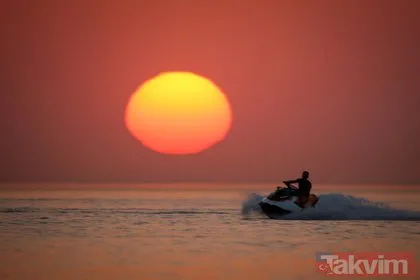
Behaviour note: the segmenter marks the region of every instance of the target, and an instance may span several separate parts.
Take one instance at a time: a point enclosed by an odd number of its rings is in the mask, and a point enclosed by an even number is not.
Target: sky
[[[142,182],[165,181],[252,182],[274,182],[297,178],[303,170],[310,170],[312,183],[420,183],[420,22],[418,1],[325,1],[215,0],[87,1],[23,0],[1,2],[0,15],[1,102],[0,181],[37,182],[55,181],[76,182]],[[163,71],[189,71],[208,77],[221,88],[231,102],[233,119],[232,128],[225,141],[200,154],[185,156],[172,156],[156,153],[144,147],[130,135],[124,123],[124,111],[130,96],[142,82]]]

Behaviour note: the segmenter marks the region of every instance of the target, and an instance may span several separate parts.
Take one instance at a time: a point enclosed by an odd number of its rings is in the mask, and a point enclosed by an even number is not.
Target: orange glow
[[[211,147],[225,138],[231,126],[232,118],[231,110],[228,100],[218,87],[208,79],[189,72],[165,72],[147,81],[134,92],[127,106],[125,114],[125,121],[128,129],[132,135],[150,149],[164,154],[195,154]]]

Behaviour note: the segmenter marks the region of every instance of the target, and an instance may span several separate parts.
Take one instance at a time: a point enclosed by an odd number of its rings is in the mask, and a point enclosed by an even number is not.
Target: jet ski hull
[[[314,207],[318,201],[317,196],[311,194],[307,203],[305,207],[301,207],[296,196],[286,197],[275,199],[270,195],[262,200],[259,205],[261,209],[268,217],[273,218],[277,218],[281,216],[296,212],[303,211],[305,208]]]
[[[295,203],[297,199],[296,197],[291,197],[277,201],[271,199],[267,197],[266,196],[259,204],[259,205],[261,209],[267,216],[272,217],[276,217],[288,214],[294,212],[300,211],[303,209]]]
[[[291,211],[283,209],[277,206],[269,204],[269,203],[260,202],[260,204],[259,204],[261,209],[268,217],[272,218],[284,215],[291,213]]]

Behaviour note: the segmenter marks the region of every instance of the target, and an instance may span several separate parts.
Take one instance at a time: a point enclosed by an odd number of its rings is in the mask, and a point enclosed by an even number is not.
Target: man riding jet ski
[[[318,201],[318,197],[313,194],[310,194],[310,192],[312,185],[310,181],[308,180],[309,176],[309,171],[304,171],[301,178],[294,180],[284,181],[286,188],[277,187],[276,191],[270,194],[262,200],[259,204],[263,212],[270,217],[275,216],[284,215],[293,212],[302,211],[302,209],[310,207],[314,207]],[[298,183],[298,188],[297,188],[291,184]]]

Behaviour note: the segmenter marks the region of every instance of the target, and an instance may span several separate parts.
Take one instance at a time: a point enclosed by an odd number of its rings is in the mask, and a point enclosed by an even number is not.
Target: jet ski
[[[270,218],[274,218],[291,213],[301,211],[306,208],[315,207],[319,199],[316,195],[310,194],[309,198],[306,204],[304,205],[299,201],[298,194],[298,189],[293,187],[291,185],[287,187],[277,187],[277,190],[271,193],[266,197],[265,196],[259,204],[262,211]]]

